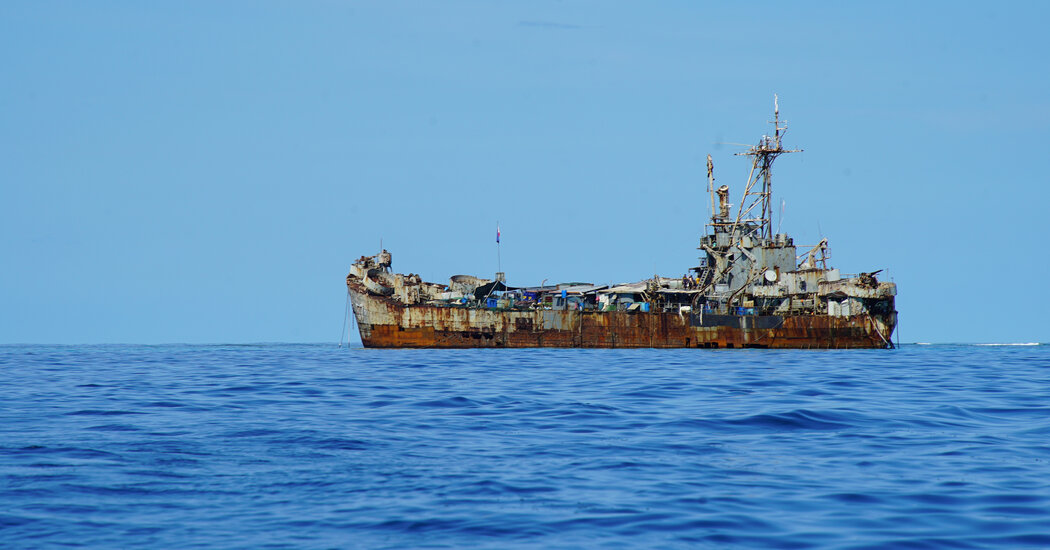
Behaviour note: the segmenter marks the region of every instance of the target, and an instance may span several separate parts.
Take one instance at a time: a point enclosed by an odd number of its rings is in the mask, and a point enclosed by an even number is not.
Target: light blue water
[[[643,350],[514,350],[416,351],[339,349],[332,345],[257,346],[0,346],[0,541],[5,548],[94,547],[515,548],[602,547],[937,548],[1050,547],[1050,347],[910,346],[894,351]]]

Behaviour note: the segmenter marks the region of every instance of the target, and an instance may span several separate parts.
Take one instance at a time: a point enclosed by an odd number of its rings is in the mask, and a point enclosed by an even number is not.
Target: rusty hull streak
[[[820,315],[785,316],[782,325],[773,329],[690,326],[689,316],[666,312],[617,312],[534,310],[495,310],[423,305],[404,305],[390,298],[369,295],[363,286],[355,282],[349,285],[354,313],[357,317],[363,346],[378,348],[576,347],[593,348],[679,348],[688,347],[711,348],[886,348],[888,343],[880,334],[875,320],[866,315],[843,317]]]
[[[829,249],[826,237],[802,255],[789,234],[773,231],[771,167],[777,156],[801,151],[784,147],[778,100],[774,95],[774,129],[741,155],[752,158],[751,168],[734,218],[728,186],[719,186],[716,210],[712,157],[708,156],[708,188],[712,213],[700,238],[698,263],[679,279],[660,277],[610,287],[580,283],[514,288],[496,288],[506,278],[500,269],[493,280],[453,275],[448,285],[422,282],[418,275],[391,272],[392,255],[385,249],[373,256],[363,256],[352,265],[346,282],[362,341],[366,347],[464,348],[497,347],[677,348],[687,347],[730,348],[893,348],[892,335],[898,319],[895,307],[896,283],[877,281],[881,270],[850,275],[828,266]]]

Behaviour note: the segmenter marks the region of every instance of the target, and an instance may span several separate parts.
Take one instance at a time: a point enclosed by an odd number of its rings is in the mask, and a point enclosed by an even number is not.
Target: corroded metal
[[[720,315],[716,324],[703,322],[699,314],[683,315],[666,312],[625,312],[530,310],[522,311],[417,305],[407,306],[389,298],[371,295],[362,285],[352,281],[349,285],[353,310],[358,323],[362,343],[367,347],[389,348],[558,347],[607,348],[857,348],[886,348],[896,313],[883,317],[860,315],[846,316],[808,315],[775,316],[774,327],[760,328],[754,321],[762,317],[743,315]]]
[[[785,131],[775,107],[775,132],[744,153],[754,160],[735,218],[730,217],[729,187],[714,188],[713,162],[708,157],[708,191],[711,197],[709,232],[701,237],[699,265],[679,279],[658,276],[642,281],[607,286],[579,283],[531,287],[509,286],[501,271],[491,280],[463,274],[451,277],[447,285],[422,281],[418,275],[391,272],[392,258],[388,251],[354,261],[346,282],[363,344],[368,347],[457,348],[471,347],[712,348],[890,348],[897,320],[895,283],[878,281],[876,271],[846,276],[828,265],[828,242],[825,238],[799,256],[792,237],[773,230],[771,164],[780,155],[796,151],[783,148],[781,141]]]

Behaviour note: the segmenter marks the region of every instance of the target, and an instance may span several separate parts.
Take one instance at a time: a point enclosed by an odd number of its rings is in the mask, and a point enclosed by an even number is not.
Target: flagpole
[[[498,272],[502,272],[501,265],[501,256],[500,233],[499,224],[497,220],[497,235],[496,240],[497,244]]]

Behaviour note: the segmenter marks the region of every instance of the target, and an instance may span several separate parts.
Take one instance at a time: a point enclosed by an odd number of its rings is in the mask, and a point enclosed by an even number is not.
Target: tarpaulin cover
[[[486,297],[494,291],[504,291],[517,290],[521,287],[513,287],[505,285],[502,281],[494,281],[493,282],[477,287],[474,292],[475,299],[480,300]]]

